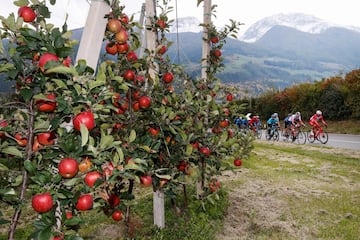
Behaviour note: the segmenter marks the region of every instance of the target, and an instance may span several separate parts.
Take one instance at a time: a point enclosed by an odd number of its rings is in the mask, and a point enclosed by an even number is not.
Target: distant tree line
[[[249,99],[241,99],[240,103],[246,103],[247,107],[246,111],[259,115],[263,119],[267,119],[272,113],[277,112],[282,119],[290,113],[300,111],[304,119],[308,119],[318,109],[322,110],[324,117],[328,120],[339,120],[360,119],[360,68],[347,73],[343,76],[336,76],[311,83],[302,83],[285,89],[280,91],[273,89],[258,97]]]

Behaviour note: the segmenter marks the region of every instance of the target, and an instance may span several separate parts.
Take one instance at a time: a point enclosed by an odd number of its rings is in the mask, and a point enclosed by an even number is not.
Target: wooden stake
[[[88,66],[96,70],[101,49],[102,46],[104,33],[106,28],[107,20],[104,16],[110,12],[110,6],[102,0],[92,0],[91,4],[87,18],[85,27],[81,38],[77,55],[76,62],[82,59],[86,60]]]
[[[204,0],[204,4],[203,23],[204,24],[203,31],[203,36],[202,55],[202,61],[201,78],[205,80],[205,82],[208,78],[207,70],[208,66],[208,62],[207,59],[210,53],[210,44],[208,40],[208,30],[207,25],[208,27],[211,23],[211,0]]]

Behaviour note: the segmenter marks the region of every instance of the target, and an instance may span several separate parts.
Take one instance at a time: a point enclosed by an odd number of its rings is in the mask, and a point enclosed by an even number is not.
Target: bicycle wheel
[[[328,133],[325,131],[321,132],[323,133],[319,133],[319,136],[317,138],[322,144],[326,144],[328,141]]]
[[[313,134],[312,130],[309,130],[307,133],[307,138],[310,143],[313,143],[315,140],[314,134]]]
[[[262,130],[261,129],[257,129],[256,131],[256,135],[257,139],[261,139],[262,134]]]
[[[304,132],[300,131],[299,130],[298,136],[297,134],[296,140],[298,144],[305,144],[306,142],[306,134]]]
[[[273,134],[272,139],[275,141],[279,141],[280,135],[278,130],[275,130]]]

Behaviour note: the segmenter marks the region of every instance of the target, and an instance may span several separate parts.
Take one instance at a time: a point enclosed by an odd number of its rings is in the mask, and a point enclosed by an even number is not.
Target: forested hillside
[[[344,77],[336,76],[312,83],[304,83],[293,86],[280,91],[273,90],[266,93],[257,98],[247,99],[241,99],[241,103],[247,103],[248,107],[247,111],[259,114],[262,118],[266,118],[274,112],[278,112],[282,118],[288,114],[296,111],[300,111],[305,119],[311,116],[318,109],[322,110],[325,118],[331,120],[337,120],[360,119],[360,68],[347,73]]]

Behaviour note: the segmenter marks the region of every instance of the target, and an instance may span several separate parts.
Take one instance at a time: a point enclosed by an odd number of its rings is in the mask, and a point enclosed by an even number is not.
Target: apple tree
[[[30,205],[41,217],[34,219],[34,231],[31,237],[36,239],[67,238],[76,235],[76,227],[83,222],[82,212],[94,209],[99,209],[116,221],[129,218],[130,208],[126,203],[135,199],[134,188],[140,185],[153,187],[154,192],[160,189],[170,196],[178,194],[180,189],[186,190],[188,184],[201,183],[201,200],[212,200],[220,184],[214,177],[236,157],[246,157],[251,149],[251,140],[245,141],[231,128],[231,109],[237,109],[215,75],[222,65],[221,53],[211,54],[207,60],[209,64],[207,79],[191,79],[180,66],[173,64],[166,52],[172,43],[165,36],[171,22],[167,18],[165,9],[159,17],[155,16],[146,28],[157,33],[157,48],[145,50],[144,56],[137,56],[136,51],[140,45],[139,37],[133,27],[141,27],[127,16],[118,1],[114,1],[111,12],[107,16],[108,22],[104,37],[106,55],[95,73],[82,59],[74,65],[72,61],[75,42],[65,24],[61,30],[46,22],[50,14],[44,2],[23,0],[14,2],[19,8],[19,17],[12,14],[8,18],[1,17],[3,27],[1,31],[2,39],[6,39],[7,45],[1,48],[0,72],[10,81],[14,82],[15,94],[1,105],[0,127],[0,159],[1,180],[0,199],[13,208],[13,216],[9,225],[9,239],[14,239],[14,234],[23,208]],[[216,32],[217,40],[209,36],[212,48],[220,51],[228,35],[237,30],[237,24],[233,22],[221,32]]]

